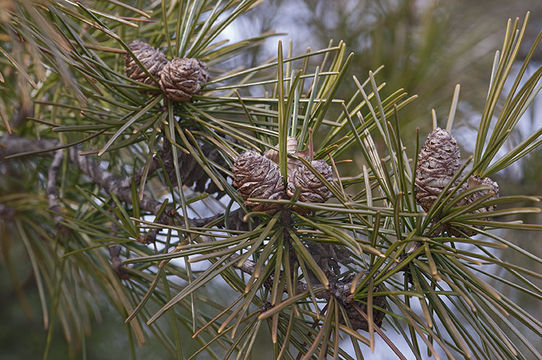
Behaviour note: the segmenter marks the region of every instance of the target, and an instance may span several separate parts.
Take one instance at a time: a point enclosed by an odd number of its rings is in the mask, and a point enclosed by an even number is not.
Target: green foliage
[[[257,341],[268,333],[274,358],[360,358],[375,347],[375,333],[398,358],[406,358],[388,336],[394,332],[402,335],[416,358],[423,359],[423,349],[436,358],[542,358],[529,336],[541,337],[542,323],[505,294],[510,287],[537,302],[542,296],[538,283],[542,275],[535,270],[504,260],[498,250],[516,252],[538,264],[542,260],[498,233],[503,229],[542,230],[541,225],[521,223],[520,215],[540,212],[539,208],[522,204],[539,202],[539,196],[515,195],[491,199],[487,196],[465,206],[456,205],[469,194],[450,182],[426,214],[416,203],[414,182],[418,148],[409,147],[415,134],[404,131],[403,109],[417,98],[402,89],[388,91],[379,66],[364,79],[346,77],[353,58],[342,41],[330,43],[328,47],[295,55],[292,43],[285,52],[279,40],[277,56],[257,66],[237,67],[236,56],[272,36],[273,32],[231,44],[222,38],[226,27],[260,2],[255,0],[154,2],[8,1],[9,13],[0,21],[3,85],[0,92],[5,131],[0,129],[1,186],[0,199],[2,255],[15,286],[19,287],[10,248],[23,246],[40,295],[44,326],[49,333],[45,355],[47,359],[54,327],[60,326],[72,347],[85,349],[85,339],[99,313],[96,302],[103,297],[124,318],[133,359],[149,337],[156,339],[172,358],[249,358]],[[542,66],[522,83],[522,78],[541,37],[536,39],[508,94],[503,93],[525,33],[528,15],[520,28],[518,19],[508,24],[503,47],[496,56],[472,162],[467,161],[456,177],[461,184],[471,175],[491,176],[535,150],[541,142],[541,129],[494,162],[495,157],[541,89]],[[278,149],[281,175],[286,180],[291,158],[303,163],[334,195],[327,203],[308,203],[293,199],[254,201],[278,203],[281,209],[275,213],[251,212],[232,184],[232,163],[242,151]],[[211,79],[191,102],[177,103],[165,98],[159,88],[134,81],[124,74],[124,54],[134,55],[126,44],[142,37],[169,57],[195,57],[208,63]],[[305,158],[286,152],[289,135],[299,139],[298,151],[311,146],[315,137],[314,158],[326,160],[334,169],[334,181],[327,181]],[[460,89],[456,90],[446,128],[452,130]],[[458,225],[478,235],[452,234],[445,225]],[[340,87],[349,82],[356,90],[347,97],[338,97]],[[354,355],[341,350],[340,341],[351,341]],[[496,211],[475,212],[495,204]],[[219,295],[235,293],[233,302]]]

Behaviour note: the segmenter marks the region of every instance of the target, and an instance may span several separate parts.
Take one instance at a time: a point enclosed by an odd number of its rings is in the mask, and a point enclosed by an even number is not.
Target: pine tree
[[[454,120],[460,92],[457,86],[447,121],[438,121],[434,112],[432,133],[401,131],[401,111],[417,98],[401,89],[388,90],[378,68],[364,80],[345,77],[352,58],[343,42],[332,42],[324,49],[296,54],[291,45],[286,54],[279,40],[275,57],[256,66],[237,66],[238,55],[274,36],[274,32],[232,43],[222,40],[225,28],[260,2],[255,0],[152,2],[7,0],[1,22],[0,112],[4,126],[0,130],[0,223],[2,254],[16,289],[21,287],[10,264],[17,253],[32,271],[49,340],[43,354],[47,359],[53,329],[61,327],[70,346],[80,351],[99,311],[95,305],[104,296],[125,321],[132,358],[149,338],[156,339],[171,358],[251,358],[257,339],[264,338],[275,359],[359,358],[371,351],[390,351],[390,357],[405,358],[388,334],[401,334],[418,360],[426,353],[436,358],[523,359],[542,358],[539,345],[542,323],[505,294],[511,288],[538,302],[542,291],[536,283],[542,276],[534,269],[503,260],[495,249],[517,252],[539,264],[542,260],[499,234],[501,229],[542,230],[542,225],[522,223],[522,214],[538,213],[540,196],[508,195],[500,190],[494,175],[534,151],[542,141],[542,128],[509,150],[504,145],[542,87],[542,66],[525,75],[542,33],[535,40],[517,73],[513,71],[529,18],[509,20],[502,48],[496,53],[473,155],[462,155],[454,135]],[[339,88],[352,79],[357,90],[345,98],[336,96]],[[389,348],[375,349],[375,337],[382,338]],[[343,341],[351,342],[353,354],[341,349]],[[361,155],[361,165],[349,160]]]

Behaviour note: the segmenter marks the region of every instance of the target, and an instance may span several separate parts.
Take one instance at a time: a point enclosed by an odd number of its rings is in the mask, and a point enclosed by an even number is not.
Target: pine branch
[[[0,202],[0,218],[6,220],[10,220],[14,218],[16,213],[16,211],[15,209],[4,204],[1,204]]]
[[[0,138],[0,161],[7,161],[5,158],[12,155],[30,152],[40,152],[57,147],[60,143],[58,141],[49,139],[33,139],[16,136],[4,136]],[[38,155],[47,156],[51,156],[51,153],[43,153]]]
[[[65,219],[59,214],[61,213],[59,204],[58,203],[59,197],[59,193],[56,184],[58,173],[64,157],[64,150],[57,150],[54,155],[54,157],[48,171],[48,176],[46,192],[48,200],[50,210],[55,213],[54,217],[54,221],[57,227],[61,226],[61,222]]]
[[[341,247],[328,244],[310,244],[309,251],[313,254],[318,254],[315,260],[324,271],[330,280],[330,286],[327,290],[320,284],[316,278],[307,280],[311,282],[310,286],[305,281],[298,280],[295,287],[296,294],[307,292],[311,287],[316,298],[328,301],[332,296],[344,307],[348,316],[348,320],[354,329],[368,330],[368,321],[366,315],[362,317],[359,313],[361,309],[365,314],[367,311],[367,305],[354,300],[351,291],[352,283],[357,276],[351,275],[342,280],[338,280],[339,273],[338,268],[338,262],[347,263],[351,261],[345,255],[346,250],[342,251]],[[256,262],[250,260],[246,260],[240,264],[234,263],[234,267],[249,275],[254,273],[256,266]],[[383,311],[373,310],[375,315],[373,322],[378,325],[382,324],[385,314]],[[386,302],[384,297],[374,297],[375,304],[381,308],[386,308]],[[274,276],[270,275],[263,283],[266,288],[271,289],[274,281]],[[234,254],[230,258],[234,260],[242,255]],[[278,277],[283,276],[282,271]],[[287,290],[285,287],[284,291],[286,294]],[[210,238],[205,241],[211,241]]]
[[[68,149],[68,157],[71,163],[77,166],[79,170],[89,177],[99,186],[109,194],[132,206],[131,178],[121,178],[108,171],[104,170],[98,163],[89,157],[81,156],[77,147],[72,147]],[[63,150],[58,150],[54,153],[46,150],[58,147],[61,144],[55,140],[46,139],[36,140],[15,136],[6,136],[0,138],[0,160],[5,161],[8,156],[26,152],[40,152],[40,156],[54,156],[53,163],[49,171],[48,192],[50,206],[56,204],[58,194],[55,192],[54,181],[61,159],[55,156]],[[162,203],[144,194],[139,202],[140,209],[156,215],[161,211]],[[175,220],[179,223],[184,219],[177,213],[172,205],[167,205],[163,212],[164,217],[158,220],[170,222]],[[201,221],[193,220],[188,220],[195,226],[202,226]]]
[[[120,258],[120,253],[122,249],[121,245],[116,244],[109,247],[109,252],[111,260],[111,264],[114,271],[118,276],[121,280],[130,278],[129,277],[129,275],[125,269],[122,265],[122,261]]]

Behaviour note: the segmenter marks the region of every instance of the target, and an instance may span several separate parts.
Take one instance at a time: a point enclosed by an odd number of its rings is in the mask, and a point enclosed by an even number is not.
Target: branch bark
[[[54,220],[57,227],[59,227],[64,218],[61,215],[60,207],[58,203],[59,193],[56,185],[58,173],[61,165],[64,158],[64,150],[57,150],[54,154],[53,160],[49,168],[48,172],[48,176],[46,192],[48,200],[49,209],[54,212]]]
[[[61,160],[58,154],[65,150],[56,150],[60,144],[57,140],[45,139],[36,140],[15,136],[6,136],[0,138],[0,161],[10,161],[5,159],[8,156],[23,153],[44,151],[36,155],[43,156],[53,156],[53,164],[49,170],[48,189],[48,198],[50,206],[58,205],[57,200],[58,193],[54,184],[56,175]],[[106,170],[100,167],[99,163],[89,157],[80,155],[78,147],[72,147],[67,149],[69,161],[79,168],[79,170],[89,177],[108,194],[113,195],[122,201],[133,206],[132,201],[131,182],[130,178],[121,178]],[[139,201],[139,208],[145,211],[157,215],[162,207],[162,203],[144,194]],[[170,222],[176,221],[180,224],[183,219],[175,210],[173,206],[167,205],[163,213],[164,217],[160,220]],[[201,226],[201,221],[194,221],[195,224]],[[55,149],[55,152],[51,151],[47,152],[48,149]]]

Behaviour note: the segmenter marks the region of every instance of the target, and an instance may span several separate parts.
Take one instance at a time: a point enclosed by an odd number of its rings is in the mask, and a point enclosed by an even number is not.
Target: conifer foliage
[[[0,246],[7,265],[24,250],[24,262],[32,272],[40,299],[44,327],[49,333],[61,326],[67,340],[79,352],[100,310],[95,304],[105,300],[123,317],[133,358],[150,337],[158,341],[172,358],[251,358],[258,341],[265,341],[275,359],[360,359],[371,351],[390,352],[390,357],[422,359],[427,353],[437,358],[518,359],[540,358],[541,319],[525,311],[509,294],[511,288],[534,301],[541,301],[540,272],[503,259],[502,252],[516,252],[538,264],[542,260],[499,234],[500,229],[542,230],[540,225],[522,223],[521,214],[541,212],[535,204],[541,197],[504,194],[490,177],[535,150],[542,141],[542,129],[511,149],[503,146],[541,89],[542,67],[525,74],[542,35],[537,38],[516,73],[512,71],[529,18],[508,22],[503,45],[488,72],[489,88],[472,157],[460,156],[460,145],[452,136],[457,92],[446,124],[418,137],[427,139],[420,149],[408,140],[417,134],[401,132],[401,110],[416,99],[401,89],[387,89],[378,68],[350,79],[345,75],[352,58],[343,42],[331,42],[327,48],[299,53],[278,41],[276,56],[256,66],[236,63],[249,48],[274,41],[273,32],[236,42],[225,41],[224,29],[260,2],[255,0],[126,1],[56,1],[8,0],[0,20],[0,114],[3,122],[0,131]],[[339,86],[352,80],[358,89],[346,99],[335,96]],[[398,349],[392,337],[402,336],[411,352]],[[375,349],[377,336],[384,341]],[[13,272],[14,288],[20,288]]]

